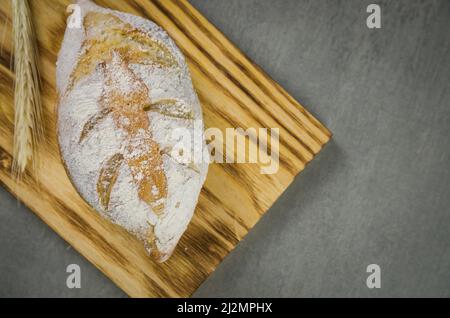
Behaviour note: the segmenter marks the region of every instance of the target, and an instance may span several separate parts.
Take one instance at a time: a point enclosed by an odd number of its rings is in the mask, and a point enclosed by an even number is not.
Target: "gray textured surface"
[[[450,295],[450,1],[377,1],[382,7],[382,29],[370,31],[365,25],[367,4],[375,1],[193,0],[193,4],[198,8],[250,57],[264,69],[333,131],[334,139],[317,158],[298,178],[255,228],[198,291],[194,296],[446,296]],[[0,296],[125,296],[113,284],[78,254],[27,209],[19,206],[11,196],[0,189]],[[65,266],[75,262],[82,267],[82,289],[70,290],[65,287]],[[370,290],[365,285],[367,264],[378,263],[382,270],[382,289]]]

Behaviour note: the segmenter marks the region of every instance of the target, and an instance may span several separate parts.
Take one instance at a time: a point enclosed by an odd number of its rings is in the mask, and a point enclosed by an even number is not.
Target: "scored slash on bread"
[[[126,133],[126,143],[124,159],[130,169],[133,180],[137,186],[139,198],[151,206],[156,214],[160,214],[164,207],[164,199],[167,195],[167,180],[162,165],[162,160],[158,144],[153,140],[148,117],[144,110],[144,106],[150,103],[148,88],[130,69],[118,52],[113,49],[111,61],[99,63],[104,79],[103,90],[100,101],[100,109],[110,109],[116,127]],[[131,86],[116,85],[125,79],[128,82],[132,82]]]
[[[192,132],[195,119],[201,121],[201,109],[182,55],[166,33],[150,21],[122,13],[101,8],[88,1],[81,1],[84,27],[80,30],[67,29],[58,60],[57,79],[60,100],[58,110],[58,132],[61,154],[71,180],[84,199],[106,217],[130,231],[143,241],[149,253],[159,261],[165,261],[171,254],[192,216],[208,167],[208,163],[178,162],[171,154],[172,147],[181,141],[171,139],[169,131],[180,127]],[[67,67],[70,62],[75,66]]]
[[[154,40],[146,34],[138,29],[134,28],[129,24],[124,22],[115,15],[96,12],[89,12],[85,16],[83,25],[86,33],[86,39],[83,45],[83,53],[76,68],[72,74],[72,85],[83,77],[92,72],[100,60],[111,60],[111,49],[113,46],[115,51],[122,55],[128,63],[151,64],[155,64],[164,67],[174,67],[178,66],[177,62],[166,46],[159,42]],[[146,49],[138,49],[140,45]]]

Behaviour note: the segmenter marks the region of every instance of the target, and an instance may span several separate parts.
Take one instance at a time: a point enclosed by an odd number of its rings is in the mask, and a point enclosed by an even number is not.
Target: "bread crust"
[[[57,77],[58,94],[56,131],[58,138],[58,147],[62,162],[70,181],[83,199],[100,214],[123,227],[143,241],[148,253],[159,262],[167,261],[192,217],[202,185],[206,177],[208,166],[206,162],[186,165],[175,162],[167,151],[176,141],[169,139],[166,132],[179,127],[193,130],[193,120],[202,122],[201,109],[183,56],[164,31],[148,20],[99,7],[88,1],[82,1],[83,27],[82,33],[67,29],[58,60]],[[75,61],[71,69],[67,65]]]

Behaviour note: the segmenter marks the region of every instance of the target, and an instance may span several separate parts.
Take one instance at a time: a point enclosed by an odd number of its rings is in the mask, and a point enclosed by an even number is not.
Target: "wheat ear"
[[[14,63],[15,76],[14,91],[14,107],[15,111],[14,126],[14,139],[12,172],[18,179],[22,176],[28,163],[31,162],[36,169],[37,165],[37,146],[43,135],[42,117],[39,75],[37,65],[37,46],[31,18],[30,8],[27,0],[12,0],[13,19]]]

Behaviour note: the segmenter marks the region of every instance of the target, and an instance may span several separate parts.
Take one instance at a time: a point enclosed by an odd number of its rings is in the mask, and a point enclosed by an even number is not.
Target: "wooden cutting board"
[[[187,58],[194,84],[201,101],[206,127],[216,127],[225,132],[225,128],[250,127],[279,128],[280,167],[277,173],[272,175],[261,174],[259,164],[212,164],[192,221],[170,260],[162,264],[155,263],[147,256],[141,243],[120,228],[101,218],[76,192],[67,177],[59,157],[55,132],[55,63],[66,25],[66,8],[70,1],[62,0],[30,1],[39,44],[46,139],[40,148],[41,166],[35,178],[29,170],[21,182],[15,182],[10,175],[13,132],[13,74],[10,69],[11,51],[11,18],[10,1],[0,1],[0,35],[4,35],[1,55],[0,76],[0,180],[4,187],[22,201],[63,238],[131,296],[146,297],[189,296],[215,269],[223,259],[249,231],[305,166],[330,138],[330,132],[278,85],[246,57],[192,6],[188,2],[171,0],[96,1],[99,5],[149,18],[159,24],[172,36]]]

